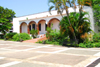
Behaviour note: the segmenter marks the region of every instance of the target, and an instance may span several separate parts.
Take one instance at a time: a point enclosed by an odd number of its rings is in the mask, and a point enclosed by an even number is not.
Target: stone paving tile
[[[100,48],[90,48],[88,49],[96,50],[100,50]]]
[[[42,47],[44,48],[33,49],[29,51],[35,51],[48,52],[52,52],[64,49],[62,48],[58,48],[52,47],[54,48],[46,47]]]
[[[34,48],[36,47],[26,46],[14,46],[16,47],[11,47],[8,49],[15,49],[20,50],[27,49]]]
[[[13,47],[13,45],[0,45],[0,48],[4,48]]]
[[[50,55],[38,58],[32,60],[34,61],[38,61],[45,62],[54,63],[68,65],[73,65],[77,64],[82,61],[88,58],[89,57],[79,56],[70,55],[62,54],[54,54]]]
[[[13,50],[1,49],[0,48],[0,53],[3,52],[8,52]]]
[[[31,63],[23,62],[25,63],[20,63],[15,65],[9,66],[7,67],[55,67],[57,66],[52,66],[40,64]]]
[[[94,51],[84,50],[80,50],[72,49],[70,50],[69,50],[61,52],[62,53],[68,53],[75,54],[88,55],[93,55],[99,52],[100,51]]]
[[[26,59],[31,57],[35,57],[43,54],[41,53],[28,52],[30,51],[26,52],[28,51],[21,51],[19,52],[15,52],[11,53],[3,54],[0,55],[1,56],[9,58],[24,59]]]
[[[0,65],[3,64],[7,63],[12,62],[11,60],[1,59],[0,60]]]

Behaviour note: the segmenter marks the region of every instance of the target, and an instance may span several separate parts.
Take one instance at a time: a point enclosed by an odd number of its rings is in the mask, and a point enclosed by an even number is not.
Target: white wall
[[[22,33],[27,33],[27,24],[23,23],[25,24],[22,24]]]
[[[87,6],[84,6],[83,10],[87,12],[88,12],[89,16],[88,18],[89,18],[91,23],[90,24],[91,27],[90,27],[94,32],[98,33],[98,27],[96,26],[95,25],[94,21],[93,12],[92,8]]]
[[[45,27],[45,23],[47,22],[43,21],[41,23],[41,31],[38,32],[41,34],[46,34]]]
[[[60,23],[58,20],[54,20],[50,22],[52,23],[50,24],[53,24],[52,29],[54,30],[57,29],[55,30],[60,30],[59,22]]]
[[[20,23],[18,18],[13,18],[13,32],[20,33]]]
[[[43,19],[46,20],[46,25],[49,21],[50,20],[53,18],[56,18],[60,20],[61,20],[62,17],[56,13],[58,12],[56,11],[51,11],[52,15],[49,14],[49,12],[45,12],[31,15],[19,17],[17,18],[13,18],[13,26],[14,32],[20,33],[20,24],[23,22],[27,22],[25,23],[29,24],[29,22],[34,21],[38,24],[39,21]],[[94,26],[93,13],[91,8],[89,7],[84,7],[84,9],[82,10],[89,12],[90,18],[89,16],[91,24],[91,29],[96,32],[97,32],[97,28]],[[74,9],[73,8],[69,8],[69,12],[74,12]],[[76,11],[79,12],[79,8],[77,7]],[[45,31],[40,31],[40,33],[47,32]],[[62,13],[66,15],[65,11]],[[42,25],[44,29],[44,24],[42,24]],[[58,23],[53,24],[55,25]],[[27,20],[27,18],[28,18],[28,19]],[[54,26],[54,28],[55,28],[55,27]],[[57,27],[57,29],[58,29],[58,28]],[[42,29],[41,28],[41,30],[42,30]]]

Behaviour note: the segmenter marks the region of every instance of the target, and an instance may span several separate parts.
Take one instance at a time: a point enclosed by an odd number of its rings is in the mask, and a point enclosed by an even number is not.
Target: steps
[[[28,40],[22,42],[33,43],[40,41],[47,40],[46,36],[42,37],[29,40]]]

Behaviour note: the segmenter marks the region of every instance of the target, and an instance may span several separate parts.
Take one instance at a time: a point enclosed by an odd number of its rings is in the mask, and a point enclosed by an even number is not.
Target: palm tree
[[[54,9],[58,11],[57,12],[61,14],[62,18],[63,16],[62,14],[64,9],[66,12],[67,17],[68,21],[68,23],[70,24],[70,28],[71,26],[73,30],[73,33],[72,31],[74,38],[75,36],[75,40],[77,43],[77,41],[74,29],[72,26],[71,22],[69,18],[69,13],[68,8],[70,7],[74,7],[75,13],[76,11],[76,2],[77,2],[79,6],[79,9],[80,15],[85,4],[91,5],[91,0],[49,0],[49,3],[52,3],[54,5],[49,8],[49,12],[52,10],[50,9],[56,8]]]
[[[51,15],[51,11],[54,7],[56,11],[57,9],[57,13],[61,15],[63,18],[62,12],[63,14],[63,9],[61,5],[62,5],[61,2],[61,0],[49,0],[49,3],[48,1],[50,8],[49,7],[49,12]],[[50,6],[51,2],[53,4],[54,5]]]
[[[92,2],[91,0],[77,0],[77,4],[78,2],[80,13],[82,11],[83,7],[89,5],[87,6],[91,6]]]
[[[72,6],[72,4],[70,0],[49,0],[49,3],[52,3],[53,4],[53,6],[50,6],[49,11],[51,15],[51,9],[55,8],[55,10],[57,10],[58,13],[60,13],[60,14],[63,17],[62,13],[63,13],[63,10],[65,10],[66,11],[66,15],[67,15],[68,21],[71,27],[73,28],[69,18],[69,12],[68,9],[70,7]],[[75,36],[75,32],[74,31],[72,32],[75,38],[75,41],[77,41],[76,36]],[[73,30],[74,30],[74,29]]]

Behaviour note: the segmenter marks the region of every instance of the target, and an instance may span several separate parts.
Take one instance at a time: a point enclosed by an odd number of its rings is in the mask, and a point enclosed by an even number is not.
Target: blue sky
[[[49,7],[48,4],[48,0],[0,0],[0,6],[3,6],[4,8],[13,9],[11,10],[15,11],[16,15],[16,17],[27,15],[38,13],[46,11],[48,11]]]

